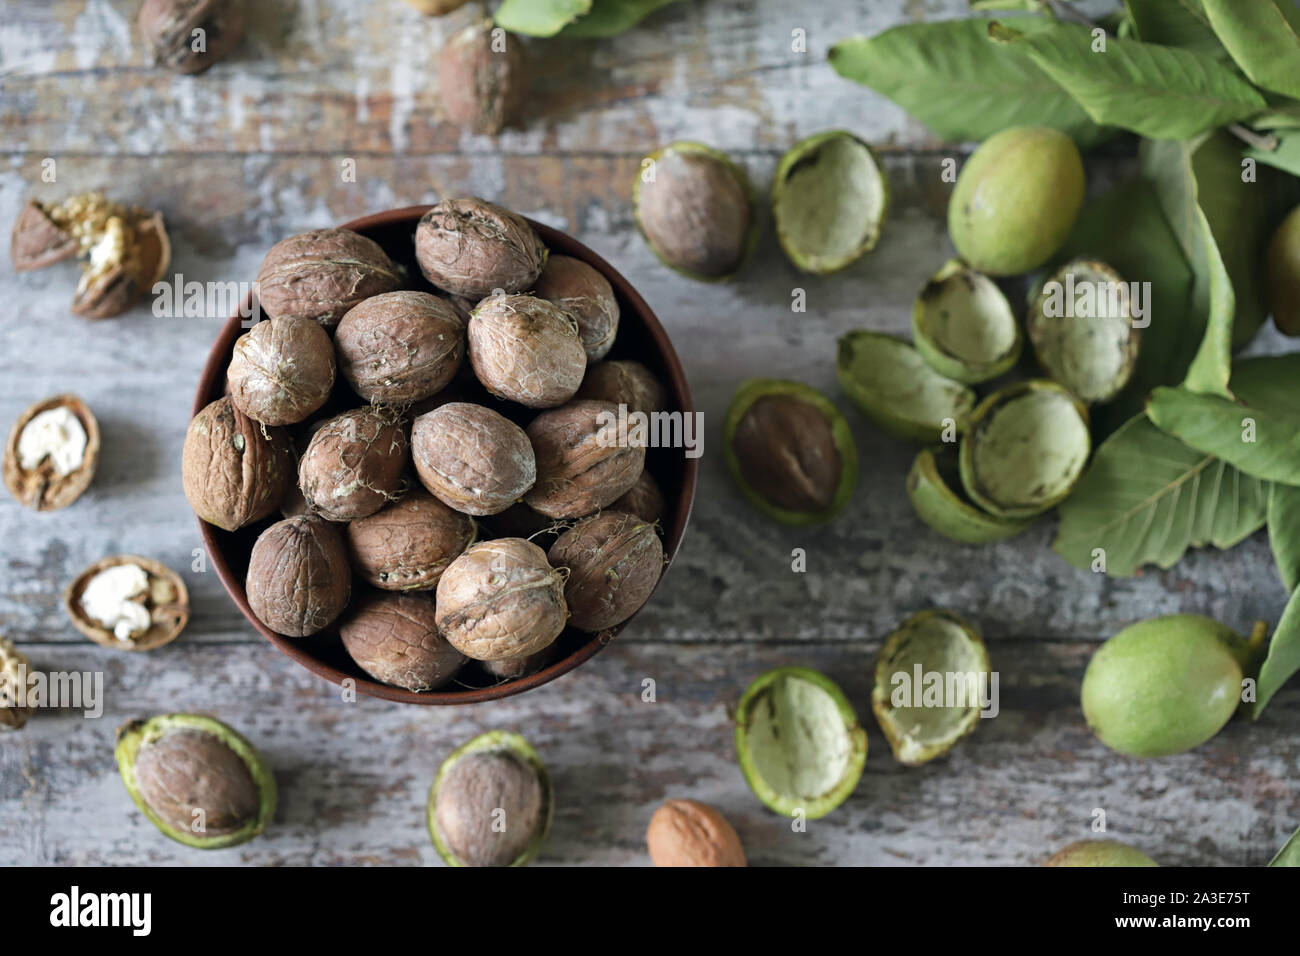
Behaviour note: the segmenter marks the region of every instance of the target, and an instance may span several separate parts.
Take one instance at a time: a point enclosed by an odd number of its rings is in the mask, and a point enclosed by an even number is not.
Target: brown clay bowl
[[[258,536],[278,515],[232,533],[199,521],[209,558],[227,592],[253,627],[284,654],[316,674],[338,684],[350,679],[361,694],[399,702],[426,705],[469,704],[516,695],[554,680],[592,658],[633,620],[594,635],[568,627],[556,641],[553,662],[535,674],[502,683],[470,663],[449,686],[430,692],[418,693],[376,682],[357,667],[346,652],[334,627],[305,639],[290,638],[272,632],[259,621],[249,607],[244,584],[251,547]],[[637,291],[601,257],[565,233],[529,220],[551,252],[568,255],[590,264],[607,278],[618,297],[621,310],[620,330],[609,359],[636,358],[657,374],[668,392],[669,408],[689,415],[695,411],[682,367],[665,330]],[[687,458],[681,449],[651,448],[647,450],[647,468],[660,485],[667,505],[662,523],[665,554],[669,564],[677,552],[688,523],[697,482],[698,459]],[[383,212],[342,224],[376,241],[409,275],[408,287],[430,291],[414,260],[413,238],[417,223],[429,206],[417,206]],[[239,313],[228,319],[217,338],[200,377],[192,415],[225,393],[225,374],[236,339],[245,331]],[[496,401],[479,389],[469,374],[450,386],[464,390],[463,400],[486,403],[525,426],[535,412]],[[339,378],[333,397],[320,414],[333,414],[345,407],[363,404]],[[505,536],[483,529],[481,537]],[[552,539],[537,538],[544,550]]]

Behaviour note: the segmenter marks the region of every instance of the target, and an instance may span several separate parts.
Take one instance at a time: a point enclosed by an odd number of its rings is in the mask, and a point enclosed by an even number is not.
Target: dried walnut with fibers
[[[602,362],[590,367],[577,393],[577,398],[607,401],[617,405],[624,405],[629,412],[639,412],[647,415],[667,410],[667,397],[663,386],[653,373],[642,363],[632,360],[613,360]]]
[[[618,329],[620,314],[619,306],[611,285],[596,269],[581,260],[562,255],[550,255],[533,292],[534,296],[550,302],[574,317],[588,361],[593,363],[603,359],[613,345]]]
[[[525,295],[492,296],[479,304],[473,313],[468,327],[468,347],[471,363],[478,379],[491,394],[533,408],[547,408],[562,404],[572,398],[582,382],[586,367],[586,354],[573,317],[545,300]]]
[[[550,566],[545,553],[537,546],[515,537],[474,544],[445,571],[437,587],[437,616],[439,632],[465,655],[480,661],[513,658],[535,653],[552,643],[563,630],[567,616],[563,575]]]
[[[282,429],[261,426],[237,409],[228,398],[221,398],[205,407],[191,422],[187,431],[182,456],[182,479],[187,500],[201,519],[227,531],[236,530],[271,514],[278,506],[292,480],[293,458],[287,433]]]
[[[407,487],[404,473],[407,456],[407,440],[400,416],[390,408],[366,407],[346,412],[327,421],[313,435],[299,462],[299,486],[312,511],[334,521],[346,521],[371,515],[387,503],[400,497]]]
[[[553,567],[569,569],[564,593],[572,625],[585,631],[596,632],[618,625],[640,609],[653,591],[663,570],[664,551],[654,525],[632,515],[615,511],[607,511],[581,522],[560,536],[547,555]]]
[[[319,229],[289,237],[276,243],[267,253],[257,279],[259,304],[268,316],[313,320],[328,328],[333,328],[351,308],[370,297],[398,289],[402,283],[399,271],[379,245],[358,233],[342,229]]]
[[[450,383],[459,368],[464,354],[464,324],[451,304],[427,292],[397,291],[371,297],[352,308],[341,320],[333,336],[341,373],[361,398],[371,402],[406,403],[430,397]]]
[[[639,444],[618,444],[616,432],[611,424],[618,411],[608,402],[579,400],[542,413],[528,427],[527,434],[533,446],[537,464],[537,482],[524,498],[527,504],[544,515],[554,518],[582,517],[609,505],[633,487],[644,468],[645,448]]]
[[[447,566],[473,542],[476,531],[473,519],[449,507],[422,490],[413,490],[400,500],[367,517],[354,520],[346,526],[345,535],[354,566],[364,579],[377,588],[393,591],[433,589]]]
[[[426,279],[440,289],[453,295],[480,299],[495,292],[518,293],[533,288],[547,259],[547,250],[536,233],[524,219],[500,207],[477,198],[441,201],[426,212],[418,224],[415,241],[417,261]]]
[[[531,488],[537,476],[533,449],[525,432],[500,414],[482,406],[466,403],[450,403],[416,418],[412,431],[412,455],[418,476],[427,489],[448,506],[464,513],[479,516],[495,514],[507,509]]]
[[[345,546],[339,531],[324,519],[310,516],[285,519],[273,525],[261,534],[252,549],[246,581],[247,602],[259,620],[271,630],[290,637],[305,637],[317,633],[335,620],[347,604],[351,590],[351,571]]]
[[[465,657],[440,636],[437,629],[434,601],[431,596],[416,594],[405,595],[371,592],[364,596],[340,623],[339,633],[345,648],[359,667],[376,680],[411,691],[422,692],[436,689],[452,679],[465,661]]]
[[[318,323],[289,318],[274,318],[256,325],[236,341],[227,373],[228,391],[232,402],[248,416],[266,425],[279,426],[301,422],[321,407],[329,397],[335,378],[336,367],[334,347],[327,332]]]
[[[145,0],[138,16],[138,26],[156,64],[183,74],[199,73],[224,58],[238,45],[244,34],[246,18],[245,0]],[[202,49],[196,49],[196,40],[202,37]]]

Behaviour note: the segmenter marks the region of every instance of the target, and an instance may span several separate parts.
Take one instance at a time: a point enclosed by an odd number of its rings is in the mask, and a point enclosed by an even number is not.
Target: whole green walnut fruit
[[[239,845],[260,834],[274,816],[277,792],[274,777],[257,750],[241,735],[217,719],[193,714],[169,714],[127,723],[118,730],[115,756],[126,789],[145,816],[169,838],[198,849],[215,849]]]
[[[1085,197],[1085,175],[1081,157],[1073,141],[1061,132],[1045,127],[1014,127],[991,136],[974,153],[960,173],[948,207],[949,235],[963,259],[974,269],[996,277],[1026,273],[1044,264],[1058,251],[1070,233]]]
[[[1300,206],[1288,215],[1272,238],[1267,253],[1267,273],[1269,302],[1275,323],[1279,330],[1290,336],[1300,336]]]
[[[1082,705],[1086,721],[1103,743],[1117,752],[1138,757],[1159,757],[1185,752],[1209,740],[1228,722],[1240,703],[1244,660],[1248,654],[1246,642],[1229,628],[1209,618],[1195,615],[1173,615],[1140,622],[1120,631],[1097,650],[1087,668],[1082,687]]]
[[[1154,867],[1159,865],[1149,857],[1136,849],[1120,842],[1108,840],[1085,840],[1068,845],[1049,858],[1043,865],[1051,867]]]

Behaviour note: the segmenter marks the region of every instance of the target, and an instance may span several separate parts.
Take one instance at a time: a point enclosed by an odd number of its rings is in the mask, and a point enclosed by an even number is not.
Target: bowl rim
[[[347,679],[359,694],[390,701],[427,706],[446,706],[479,703],[518,695],[551,682],[583,664],[606,646],[634,620],[641,609],[619,625],[597,633],[569,655],[528,676],[481,688],[419,692],[406,690],[337,669],[306,652],[303,640],[279,635],[262,624],[249,606],[243,582],[232,573],[217,528],[196,517],[207,556],[227,594],[254,629],[280,652],[318,676],[342,687]],[[582,260],[602,274],[645,327],[658,350],[667,374],[667,385],[683,415],[694,415],[694,405],[683,367],[666,330],[637,290],[607,261],[571,235],[524,216],[550,250]],[[201,370],[190,419],[225,392],[225,372],[236,339],[246,331],[243,315],[251,310],[255,293],[250,291],[219,331]],[[665,567],[656,586],[657,590],[677,554],[691,515],[698,481],[699,459],[683,455],[681,491],[664,527]],[[413,233],[419,219],[433,206],[425,204],[397,208],[359,217],[336,227],[363,233],[410,222]]]

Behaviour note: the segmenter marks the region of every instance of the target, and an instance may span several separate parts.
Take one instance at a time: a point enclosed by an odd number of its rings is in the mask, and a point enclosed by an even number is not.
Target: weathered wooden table
[[[269,647],[238,615],[213,574],[190,571],[199,533],[180,488],[179,455],[197,373],[223,316],[161,320],[142,307],[119,319],[91,324],[68,314],[74,267],[20,275],[0,265],[0,421],[11,422],[32,400],[75,389],[100,416],[105,450],[93,490],[67,511],[40,515],[0,500],[0,626],[42,670],[103,671],[107,698],[102,718],[41,711],[21,733],[0,736],[0,862],[39,864],[417,864],[437,861],[423,828],[423,802],[436,765],[456,745],[486,728],[515,728],[533,740],[554,773],[560,807],[543,863],[645,864],[644,825],[663,798],[697,797],[723,809],[757,864],[1034,864],[1065,843],[1088,837],[1095,808],[1105,809],[1109,831],[1168,864],[1263,864],[1300,821],[1300,686],[1281,693],[1257,726],[1238,721],[1194,753],[1150,763],[1111,754],[1086,731],[1078,705],[1079,680],[1094,645],[1130,621],[1163,612],[1204,612],[1244,629],[1257,617],[1275,622],[1285,602],[1262,533],[1232,553],[1194,553],[1173,570],[1120,581],[1074,571],[1050,550],[1052,519],[1013,541],[980,550],[945,543],[913,517],[902,484],[913,452],[850,413],[864,466],[853,506],[828,528],[794,531],[763,520],[734,493],[718,450],[723,411],[740,381],[757,375],[799,378],[834,395],[834,339],[854,327],[905,332],[913,293],[948,253],[940,159],[954,154],[892,104],[835,76],[823,54],[836,39],[915,18],[958,15],[965,0],[843,0],[820,4],[695,0],[662,12],[613,41],[531,43],[538,72],[526,127],[493,140],[463,134],[439,119],[435,56],[443,36],[469,14],[427,21],[400,2],[255,2],[250,35],[235,58],[194,79],[150,69],[133,31],[134,0],[10,0],[0,14],[0,218],[15,216],[23,201],[96,188],[164,211],[175,248],[174,269],[190,280],[251,280],[268,245],[285,235],[376,210],[478,193],[571,232],[612,261],[643,293],[674,337],[708,427],[701,486],[687,543],[652,604],[612,646],[573,674],[511,701],[455,709],[415,709],[364,698],[355,704]],[[732,153],[765,185],[781,152],[800,136],[844,126],[879,145],[893,186],[893,209],[879,250],[843,274],[820,280],[795,273],[766,229],[755,262],[730,286],[692,284],[660,266],[635,232],[629,196],[641,155],[673,138],[699,139]],[[214,712],[262,747],[279,777],[282,805],[272,830],[246,847],[203,854],[166,840],[133,809],[111,760],[114,728],[129,717],[176,710]],[[854,797],[800,834],[752,797],[735,762],[728,712],[753,676],[782,663],[815,666],[840,681],[872,729],[868,768]],[[965,612],[983,625],[1001,681],[1001,710],[950,756],[918,770],[898,766],[869,716],[869,669],[882,637],[912,612],[935,605]],[[151,555],[186,573],[195,613],[181,641],[150,655],[117,654],[85,642],[63,617],[61,590],[85,564],[124,551]],[[807,574],[789,570],[794,547],[808,550]],[[807,290],[808,312],[790,311],[793,289]],[[657,681],[657,703],[641,702],[643,678]],[[806,31],[808,53],[792,52],[793,30]],[[41,181],[44,160],[54,159],[57,182]],[[355,160],[355,183],[340,176],[345,160]]]

